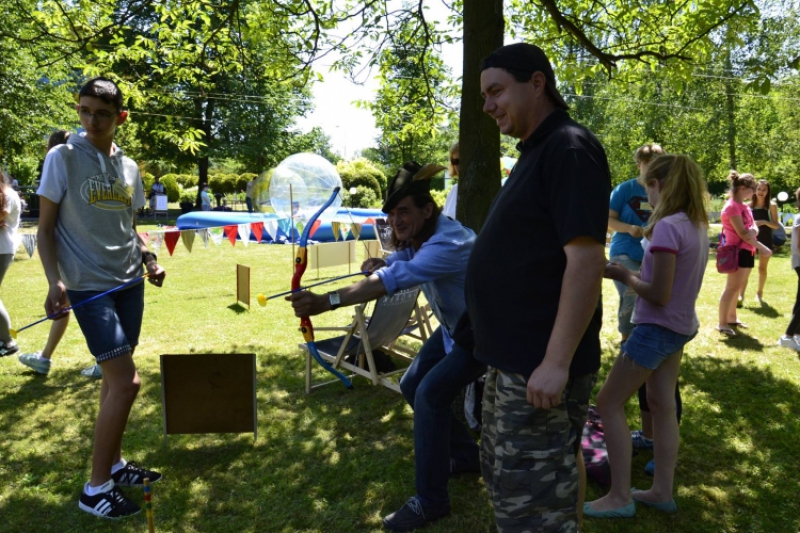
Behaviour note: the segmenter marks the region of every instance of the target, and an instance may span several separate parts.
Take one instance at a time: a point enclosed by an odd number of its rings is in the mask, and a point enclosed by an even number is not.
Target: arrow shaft
[[[135,283],[140,281],[150,274],[145,274],[118,286],[80,302],[77,304],[68,306],[59,312],[42,318],[15,331],[18,333],[45,321],[54,319],[64,314],[77,307],[91,302],[109,294],[125,288]]]
[[[267,297],[267,299],[271,299],[291,294],[297,292],[333,282],[336,281],[360,275],[368,276],[371,273],[368,271],[364,271],[341,276],[309,285],[286,291]]]

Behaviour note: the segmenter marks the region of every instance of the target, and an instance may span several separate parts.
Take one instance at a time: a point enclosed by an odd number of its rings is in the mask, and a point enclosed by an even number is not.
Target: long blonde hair
[[[699,165],[688,156],[679,154],[670,154],[656,157],[649,165],[645,176],[640,178],[640,183],[645,186],[651,185],[656,180],[659,184],[659,199],[643,232],[647,238],[651,238],[653,230],[658,221],[677,212],[685,212],[690,221],[696,226],[703,226],[708,227],[707,205],[708,193],[702,170]]]

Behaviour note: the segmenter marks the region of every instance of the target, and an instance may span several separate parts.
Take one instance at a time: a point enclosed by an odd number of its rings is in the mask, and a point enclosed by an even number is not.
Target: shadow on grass
[[[777,318],[783,315],[778,310],[767,303],[762,301],[762,303],[747,308],[755,314],[768,318]]]
[[[720,342],[732,348],[750,351],[764,351],[764,344],[757,338],[748,333],[749,330],[738,328],[732,328],[736,332],[736,336],[732,337],[727,336],[720,333],[719,343]]]
[[[639,532],[781,531],[800,531],[800,518],[797,514],[796,436],[800,430],[800,423],[796,414],[800,395],[800,387],[767,368],[739,364],[730,359],[699,355],[690,343],[688,356],[683,359],[680,379],[684,410],[681,428],[681,441],[675,477],[675,496],[679,513],[671,516],[640,506],[633,522]],[[652,452],[640,452],[632,461],[632,486],[648,489],[654,479],[643,474],[644,465],[653,457]],[[592,532],[615,533],[624,530],[620,521],[587,520],[585,529]],[[761,349],[760,344],[749,336],[743,335],[730,340],[730,344],[745,349]],[[638,406],[635,397],[625,406],[632,429],[638,428]],[[604,345],[603,367],[600,372],[599,387],[607,375],[613,359]],[[590,482],[587,500],[605,495],[607,490]],[[787,351],[779,356],[794,359],[795,353]]]
[[[375,507],[385,483],[405,478],[409,494],[413,493],[413,455],[410,417],[400,396],[381,387],[375,387],[363,380],[357,380],[355,390],[351,392],[335,384],[306,396],[303,392],[302,371],[305,359],[296,355],[271,354],[259,357],[257,391],[259,422],[259,440],[253,444],[252,435],[202,435],[170,436],[170,447],[148,451],[141,459],[148,464],[163,464],[171,480],[163,487],[162,515],[169,518],[168,530],[192,532],[199,522],[206,531],[228,531],[231,515],[236,515],[241,529],[260,531],[364,531],[377,527],[376,517],[394,510]],[[160,402],[160,388],[154,384],[145,391],[148,403]],[[147,431],[140,418],[131,424],[130,432]],[[184,529],[183,523],[196,524]]]
[[[693,357],[681,369],[682,378],[703,400],[687,402],[682,429],[682,448],[680,452],[677,479],[690,493],[691,497],[684,505],[697,511],[710,521],[718,521],[720,531],[799,531],[800,519],[792,502],[797,502],[796,459],[797,448],[795,438],[800,428],[796,415],[796,408],[800,401],[800,388],[766,369],[734,364],[730,361],[706,357]]]
[[[349,532],[381,530],[381,517],[397,510],[414,491],[413,418],[401,395],[358,378],[352,392],[335,383],[306,396],[303,391],[304,357],[299,353],[264,353],[263,346],[245,345],[235,351],[254,351],[258,354],[257,383],[259,438],[254,443],[252,434],[170,435],[168,448],[162,445],[161,388],[157,365],[139,368],[143,385],[126,429],[124,457],[163,472],[165,479],[152,487],[157,530],[176,532],[293,532],[298,531]],[[96,409],[95,388],[79,395],[75,409],[81,409],[75,441],[59,439],[56,435],[68,433],[77,420],[69,416],[45,420],[40,411],[36,420],[26,422],[37,439],[59,449],[35,448],[12,457],[0,450],[5,468],[28,473],[8,498],[0,502],[0,513],[10,517],[1,529],[11,531],[107,531],[122,532],[146,530],[144,514],[119,522],[104,521],[77,510],[77,498],[89,473],[91,446]],[[454,517],[437,523],[429,531],[491,531],[492,522],[488,498],[478,478],[450,482]],[[26,402],[49,402],[57,388],[21,387],[12,398],[0,398],[0,407],[6,413],[1,430],[19,419],[7,415],[16,408],[23,417]],[[125,488],[123,492],[140,505],[144,504],[141,489]],[[476,524],[474,508],[478,502],[486,508],[484,524]],[[329,375],[315,368],[316,381]]]
[[[236,313],[237,314],[241,314],[246,312],[250,310],[237,302],[228,306],[228,309]]]

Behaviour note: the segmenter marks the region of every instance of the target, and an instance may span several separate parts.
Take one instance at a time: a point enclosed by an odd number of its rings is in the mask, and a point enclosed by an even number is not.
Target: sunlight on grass
[[[381,517],[398,509],[414,491],[413,414],[401,395],[357,377],[353,392],[336,382],[307,396],[303,393],[305,362],[297,322],[287,302],[275,299],[267,307],[235,308],[235,264],[251,266],[253,295],[287,290],[291,273],[291,246],[231,246],[226,240],[221,247],[196,245],[191,254],[180,244],[171,258],[164,247],[158,255],[168,272],[163,289],[147,286],[143,331],[135,358],[143,386],[133,410],[125,440],[125,456],[165,472],[165,480],[154,486],[157,532],[286,532],[341,533],[382,531]],[[738,316],[751,327],[733,339],[722,338],[713,328],[724,278],[715,272],[712,256],[697,307],[702,329],[686,350],[681,377],[684,412],[676,478],[677,516],[668,516],[641,507],[634,522],[587,520],[581,532],[798,532],[796,467],[800,368],[798,352],[775,345],[791,315],[797,280],[785,249],[772,259],[763,307],[748,300]],[[68,329],[47,378],[28,372],[12,356],[0,360],[0,530],[12,532],[138,532],[146,530],[143,515],[117,524],[100,521],[77,510],[76,499],[88,475],[99,384],[78,374],[92,362],[79,329],[73,322]],[[259,438],[254,442],[253,435],[172,435],[163,447],[159,354],[171,353],[256,353]],[[47,285],[37,255],[31,261],[24,252],[17,255],[2,285],[2,297],[16,327],[40,318]],[[479,477],[467,476],[450,481],[453,516],[425,528],[432,533],[493,533],[493,510]],[[597,385],[598,390],[620,348],[615,324],[617,297],[611,282],[604,282],[603,366]],[[23,351],[40,350],[49,330],[45,324],[24,331],[18,340]],[[647,488],[652,480],[641,471],[653,455],[644,451],[633,458],[632,485]],[[340,326],[350,321],[352,311],[344,308],[314,318],[314,326]],[[640,427],[635,399],[626,406],[630,428]],[[347,273],[347,266],[320,270],[320,279]],[[329,380],[329,374],[314,364],[314,380]],[[590,484],[589,500],[605,492]],[[343,280],[319,291],[345,286],[353,280]],[[141,491],[126,490],[141,505]],[[315,280],[317,272],[308,271],[306,279]]]

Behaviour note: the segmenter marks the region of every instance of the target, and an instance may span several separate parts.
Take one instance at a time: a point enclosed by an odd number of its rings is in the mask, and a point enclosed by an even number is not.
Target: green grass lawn
[[[152,488],[157,532],[346,532],[381,531],[381,517],[396,510],[414,491],[412,414],[400,395],[357,378],[353,392],[336,383],[307,396],[303,393],[304,357],[296,345],[303,340],[287,302],[273,300],[265,309],[254,303],[256,293],[272,294],[288,288],[291,271],[291,245],[203,245],[197,238],[191,255],[180,242],[172,258],[163,247],[158,256],[168,273],[163,289],[148,285],[142,337],[135,357],[143,385],[130,419],[124,443],[126,457],[163,472],[166,478]],[[717,303],[724,281],[710,261],[698,308],[702,329],[688,347],[681,374],[684,416],[676,482],[677,516],[667,516],[640,506],[636,519],[611,521],[587,520],[582,532],[797,532],[800,528],[800,490],[797,473],[800,391],[800,361],[796,352],[776,346],[794,304],[796,280],[785,248],[771,261],[764,306],[755,306],[753,287],[739,318],[751,327],[735,339],[722,338],[715,330]],[[47,378],[33,374],[11,357],[0,359],[0,532],[146,532],[145,514],[116,523],[93,517],[77,509],[77,497],[90,472],[90,452],[100,383],[79,376],[79,370],[93,363],[77,324],[70,325]],[[252,435],[177,435],[163,447],[159,353],[257,353],[259,439],[254,444]],[[21,248],[0,289],[16,329],[42,316],[46,283],[37,253],[31,260]],[[494,532],[492,510],[482,483],[476,476],[451,481],[452,516],[425,529],[431,532]],[[609,281],[604,286],[603,364],[598,389],[618,349],[615,324],[617,292]],[[247,310],[235,305],[235,264],[252,267],[253,308]],[[42,349],[49,326],[43,324],[20,333],[18,340],[24,352]],[[652,455],[643,452],[634,458],[634,486],[647,488],[649,480],[641,470]],[[343,325],[351,313],[345,308],[314,319],[315,325]],[[633,399],[628,410],[631,427],[637,427],[638,409]],[[322,270],[322,278],[347,273],[347,266]],[[140,490],[125,489],[135,502],[144,502]],[[603,492],[590,484],[590,500]],[[327,375],[317,369],[317,380]]]

